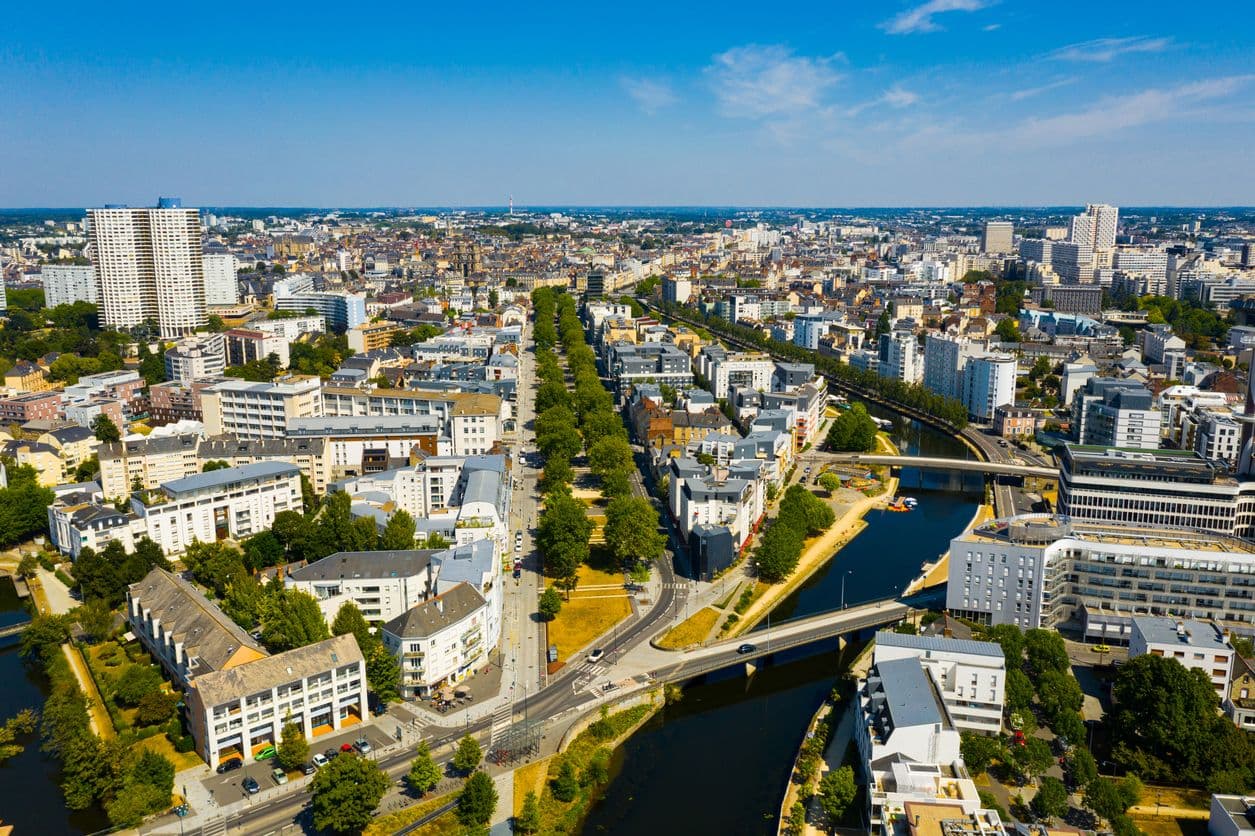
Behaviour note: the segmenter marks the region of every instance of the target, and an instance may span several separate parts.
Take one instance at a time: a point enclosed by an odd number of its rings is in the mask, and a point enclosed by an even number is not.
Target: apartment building
[[[5,425],[26,423],[33,420],[54,421],[61,412],[63,395],[60,391],[22,393],[12,397],[0,399],[0,422]]]
[[[202,260],[204,274],[205,300],[206,306],[229,306],[239,303],[236,261],[234,256],[228,253],[203,253]]]
[[[373,416],[434,416],[441,421],[441,436],[448,439],[451,455],[475,455],[489,452],[500,438],[509,417],[509,405],[499,396],[472,392],[463,392],[387,389],[382,388],[367,390],[348,387],[324,386],[322,396],[325,416],[334,417]]]
[[[703,371],[704,375],[710,382],[715,399],[727,399],[731,386],[744,387],[761,391],[769,390],[775,367],[773,360],[765,353],[724,353],[710,360]],[[707,356],[703,353],[699,355],[699,362]]]
[[[164,352],[166,379],[186,386],[197,380],[221,376],[226,366],[224,334],[206,334],[183,338],[175,345]]]
[[[88,265],[49,264],[42,267],[41,272],[46,307],[51,308],[64,304],[71,304],[79,301],[98,304],[98,285],[95,268]]]
[[[287,429],[288,437],[294,439],[319,439],[326,445],[331,478],[336,480],[394,469],[412,463],[416,451],[425,455],[452,454],[452,439],[445,440],[445,450],[441,450],[441,420],[435,415],[396,416],[336,417],[296,418],[290,422]]]
[[[376,322],[365,322],[348,329],[347,336],[349,348],[357,354],[389,347],[393,335],[398,332],[404,330],[404,326],[399,322],[387,320]]]
[[[344,292],[294,291],[291,284],[285,279],[274,284],[274,306],[277,311],[293,311],[303,313],[312,308],[324,319],[328,328],[341,334],[366,322],[365,296]]]
[[[1162,416],[1147,388],[1139,383],[1113,378],[1093,378],[1086,381],[1085,387],[1076,393],[1073,402],[1073,431],[1078,443],[1085,445],[1151,450],[1159,449]]]
[[[252,320],[248,324],[249,329],[256,330],[282,338],[289,343],[300,339],[302,335],[322,333],[327,330],[323,317],[319,315],[307,315],[303,316],[293,316],[277,319]]]
[[[917,659],[928,674],[936,691],[940,696],[949,717],[957,729],[993,736],[1000,733],[1005,702],[1006,662],[1001,646],[996,643],[927,636],[901,634],[890,631],[880,631],[876,634],[873,655],[873,665],[885,661],[910,658]]]
[[[984,422],[992,422],[998,407],[1014,404],[1017,369],[1017,360],[1012,354],[976,354],[968,359],[963,368],[961,398],[970,416]]]
[[[272,383],[226,380],[205,389],[200,396],[206,435],[230,434],[247,439],[284,437],[289,423],[295,419],[324,415],[321,384],[316,376],[286,378]]]
[[[435,595],[438,564],[432,557],[440,552],[436,550],[382,550],[368,552],[340,552],[289,572],[284,579],[285,586],[305,592],[317,600],[327,621],[330,625],[345,603],[354,603],[370,622],[389,621]]]
[[[286,368],[290,362],[290,354],[289,341],[281,335],[254,328],[239,328],[228,330],[223,334],[227,364],[234,366],[243,365],[256,361],[266,361],[272,356],[277,358],[279,368]]]
[[[489,631],[488,605],[483,596],[469,583],[459,583],[447,592],[436,596],[389,620],[380,630],[384,646],[397,657],[400,669],[400,688],[402,697],[408,699],[426,699],[444,687],[462,681],[484,662],[497,643]]]
[[[108,207],[88,210],[91,249],[98,281],[102,320],[107,327],[119,329],[141,325],[147,320],[157,321],[163,338],[175,338],[192,334],[206,325],[207,321],[199,212],[195,209],[184,209],[177,198],[161,198],[156,208]]]
[[[925,336],[923,384],[929,391],[951,398],[961,399],[964,369],[969,358],[985,352],[986,346],[984,341],[977,342],[951,335],[930,333]]]
[[[1144,655],[1154,655],[1174,659],[1187,669],[1201,671],[1213,685],[1222,701],[1228,696],[1235,654],[1226,634],[1214,624],[1192,620],[1157,617],[1134,617],[1129,644],[1129,659]]]
[[[100,468],[100,483],[104,496],[110,499],[127,498],[136,484],[143,491],[157,490],[162,484],[198,474],[202,468],[198,453],[199,437],[194,434],[156,436],[100,444],[97,452]]]
[[[324,734],[369,721],[365,661],[353,635],[348,634],[271,656],[192,586],[171,573],[157,568],[127,591],[127,617],[132,631],[183,691],[187,721],[198,753],[212,769],[228,759],[251,760],[263,749],[279,745],[285,724],[296,724],[311,743]]]
[[[209,461],[224,462],[233,467],[264,462],[276,462],[294,465],[301,471],[301,475],[309,479],[314,493],[320,496],[325,494],[334,478],[330,445],[326,439],[315,437],[302,437],[243,439],[230,435],[223,435],[200,439],[197,449],[197,456],[202,468]]]

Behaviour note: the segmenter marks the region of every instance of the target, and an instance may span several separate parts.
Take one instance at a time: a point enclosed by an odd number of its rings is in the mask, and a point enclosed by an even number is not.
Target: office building
[[[205,283],[205,298],[207,306],[228,306],[237,304],[239,300],[235,257],[231,254],[219,253],[202,254]]]
[[[982,241],[982,252],[989,254],[1006,254],[1014,252],[1013,241],[1013,223],[1004,221],[987,221],[984,226]]]
[[[1255,543],[1194,528],[1149,527],[1131,522],[1096,524],[1061,515],[1030,514],[982,523],[951,541],[946,605],[952,613],[985,624],[1014,624],[1024,629],[1069,626],[1091,641],[1125,644],[1131,642],[1134,619],[1141,616],[1216,622],[1222,628],[1249,636],[1255,634]]]
[[[1070,313],[1091,316],[1099,316],[1102,312],[1103,289],[1100,285],[1053,284],[1045,285],[1042,291],[1042,300],[1049,301],[1053,309],[1061,313]]]
[[[157,322],[162,337],[173,338],[192,334],[207,324],[200,221],[197,209],[184,209],[177,198],[161,198],[157,208],[134,209],[116,206],[89,210],[90,239],[98,283],[102,321],[105,326],[117,329],[135,327],[149,320]]]
[[[295,724],[310,742],[324,734],[369,721],[365,662],[355,639],[350,633],[272,656],[195,588],[174,574],[157,568],[127,590],[126,612],[131,631],[183,692],[187,721],[198,753],[212,769],[225,760],[252,760],[261,750],[279,745],[284,725]]]
[[[224,336],[220,334],[204,334],[184,338],[164,353],[166,380],[188,385],[198,380],[221,376],[226,365]]]
[[[964,366],[962,379],[961,398],[971,417],[984,422],[992,422],[997,408],[1014,403],[1017,360],[1013,355],[988,353],[971,356]]]
[[[928,674],[941,698],[951,720],[958,730],[993,736],[1001,732],[1005,698],[1006,665],[1003,651],[998,643],[955,639],[936,636],[907,635],[883,630],[876,633],[873,654],[873,664],[908,658],[917,659]]]
[[[1092,250],[1112,250],[1115,246],[1119,215],[1118,207],[1102,204],[1088,204],[1084,213],[1071,219],[1069,233],[1069,242],[1085,245]]]
[[[1116,378],[1091,377],[1074,396],[1072,411],[1074,437],[1081,445],[1130,449],[1155,450],[1159,448],[1162,417],[1160,410],[1154,405],[1153,397],[1143,384]]]
[[[343,333],[366,322],[365,298],[360,295],[344,292],[294,291],[288,280],[276,281],[274,287],[274,305],[276,310],[302,312],[312,309],[325,320],[327,328],[338,333]]]
[[[98,286],[95,267],[89,266],[50,264],[42,267],[41,271],[46,307],[51,308],[63,304],[71,304],[79,301],[98,304]]]
[[[201,394],[201,403],[206,434],[211,436],[228,433],[243,439],[280,438],[285,436],[289,424],[293,419],[319,416],[324,414],[320,381],[316,376],[284,378],[272,383],[231,380],[223,381],[205,389]]]
[[[1143,655],[1152,655],[1173,659],[1189,670],[1200,670],[1212,684],[1222,702],[1227,697],[1234,660],[1235,652],[1226,634],[1214,624],[1185,619],[1141,616],[1133,618],[1129,649],[1130,660]]]

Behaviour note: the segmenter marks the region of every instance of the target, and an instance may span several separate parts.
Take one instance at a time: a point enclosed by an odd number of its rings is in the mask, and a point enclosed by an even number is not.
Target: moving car
[[[749,643],[745,643],[738,646],[737,651],[738,654],[746,654],[755,652],[758,648],[754,645]]]
[[[219,774],[224,774],[239,768],[243,766],[243,761],[240,759],[229,759],[221,762],[215,771]]]
[[[280,785],[288,783],[288,777],[286,772],[281,768],[276,768],[272,770],[271,775],[275,782]]]
[[[242,786],[249,795],[256,794],[260,791],[260,786],[256,780],[251,777],[245,777],[242,782]]]
[[[604,650],[600,648],[595,648],[585,659],[590,663],[598,663],[604,656]]]

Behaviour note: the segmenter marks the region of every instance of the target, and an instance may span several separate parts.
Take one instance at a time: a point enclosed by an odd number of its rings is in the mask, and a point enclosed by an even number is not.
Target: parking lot
[[[274,789],[277,785],[271,773],[278,764],[272,759],[264,761],[247,763],[244,767],[220,775],[212,772],[205,766],[206,777],[201,781],[211,797],[217,804],[227,804],[249,796],[243,785],[244,778],[250,777],[257,781],[262,792]],[[331,748],[338,749],[345,744],[351,744],[360,737],[364,737],[374,749],[367,757],[374,757],[379,749],[394,742],[384,731],[373,724],[360,724],[333,734],[323,735],[310,744],[310,757]],[[296,784],[309,779],[298,772],[289,776],[289,784]]]

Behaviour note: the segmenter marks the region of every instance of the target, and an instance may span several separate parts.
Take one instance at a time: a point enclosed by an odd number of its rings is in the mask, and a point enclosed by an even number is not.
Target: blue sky
[[[159,194],[179,194],[188,205],[500,205],[512,193],[517,204],[724,204],[840,206],[1039,204],[1255,204],[1255,8],[1248,3],[967,0],[892,0],[855,3],[688,3],[334,4],[22,4],[6,9],[0,48],[0,206],[83,206],[110,202],[149,203]]]

